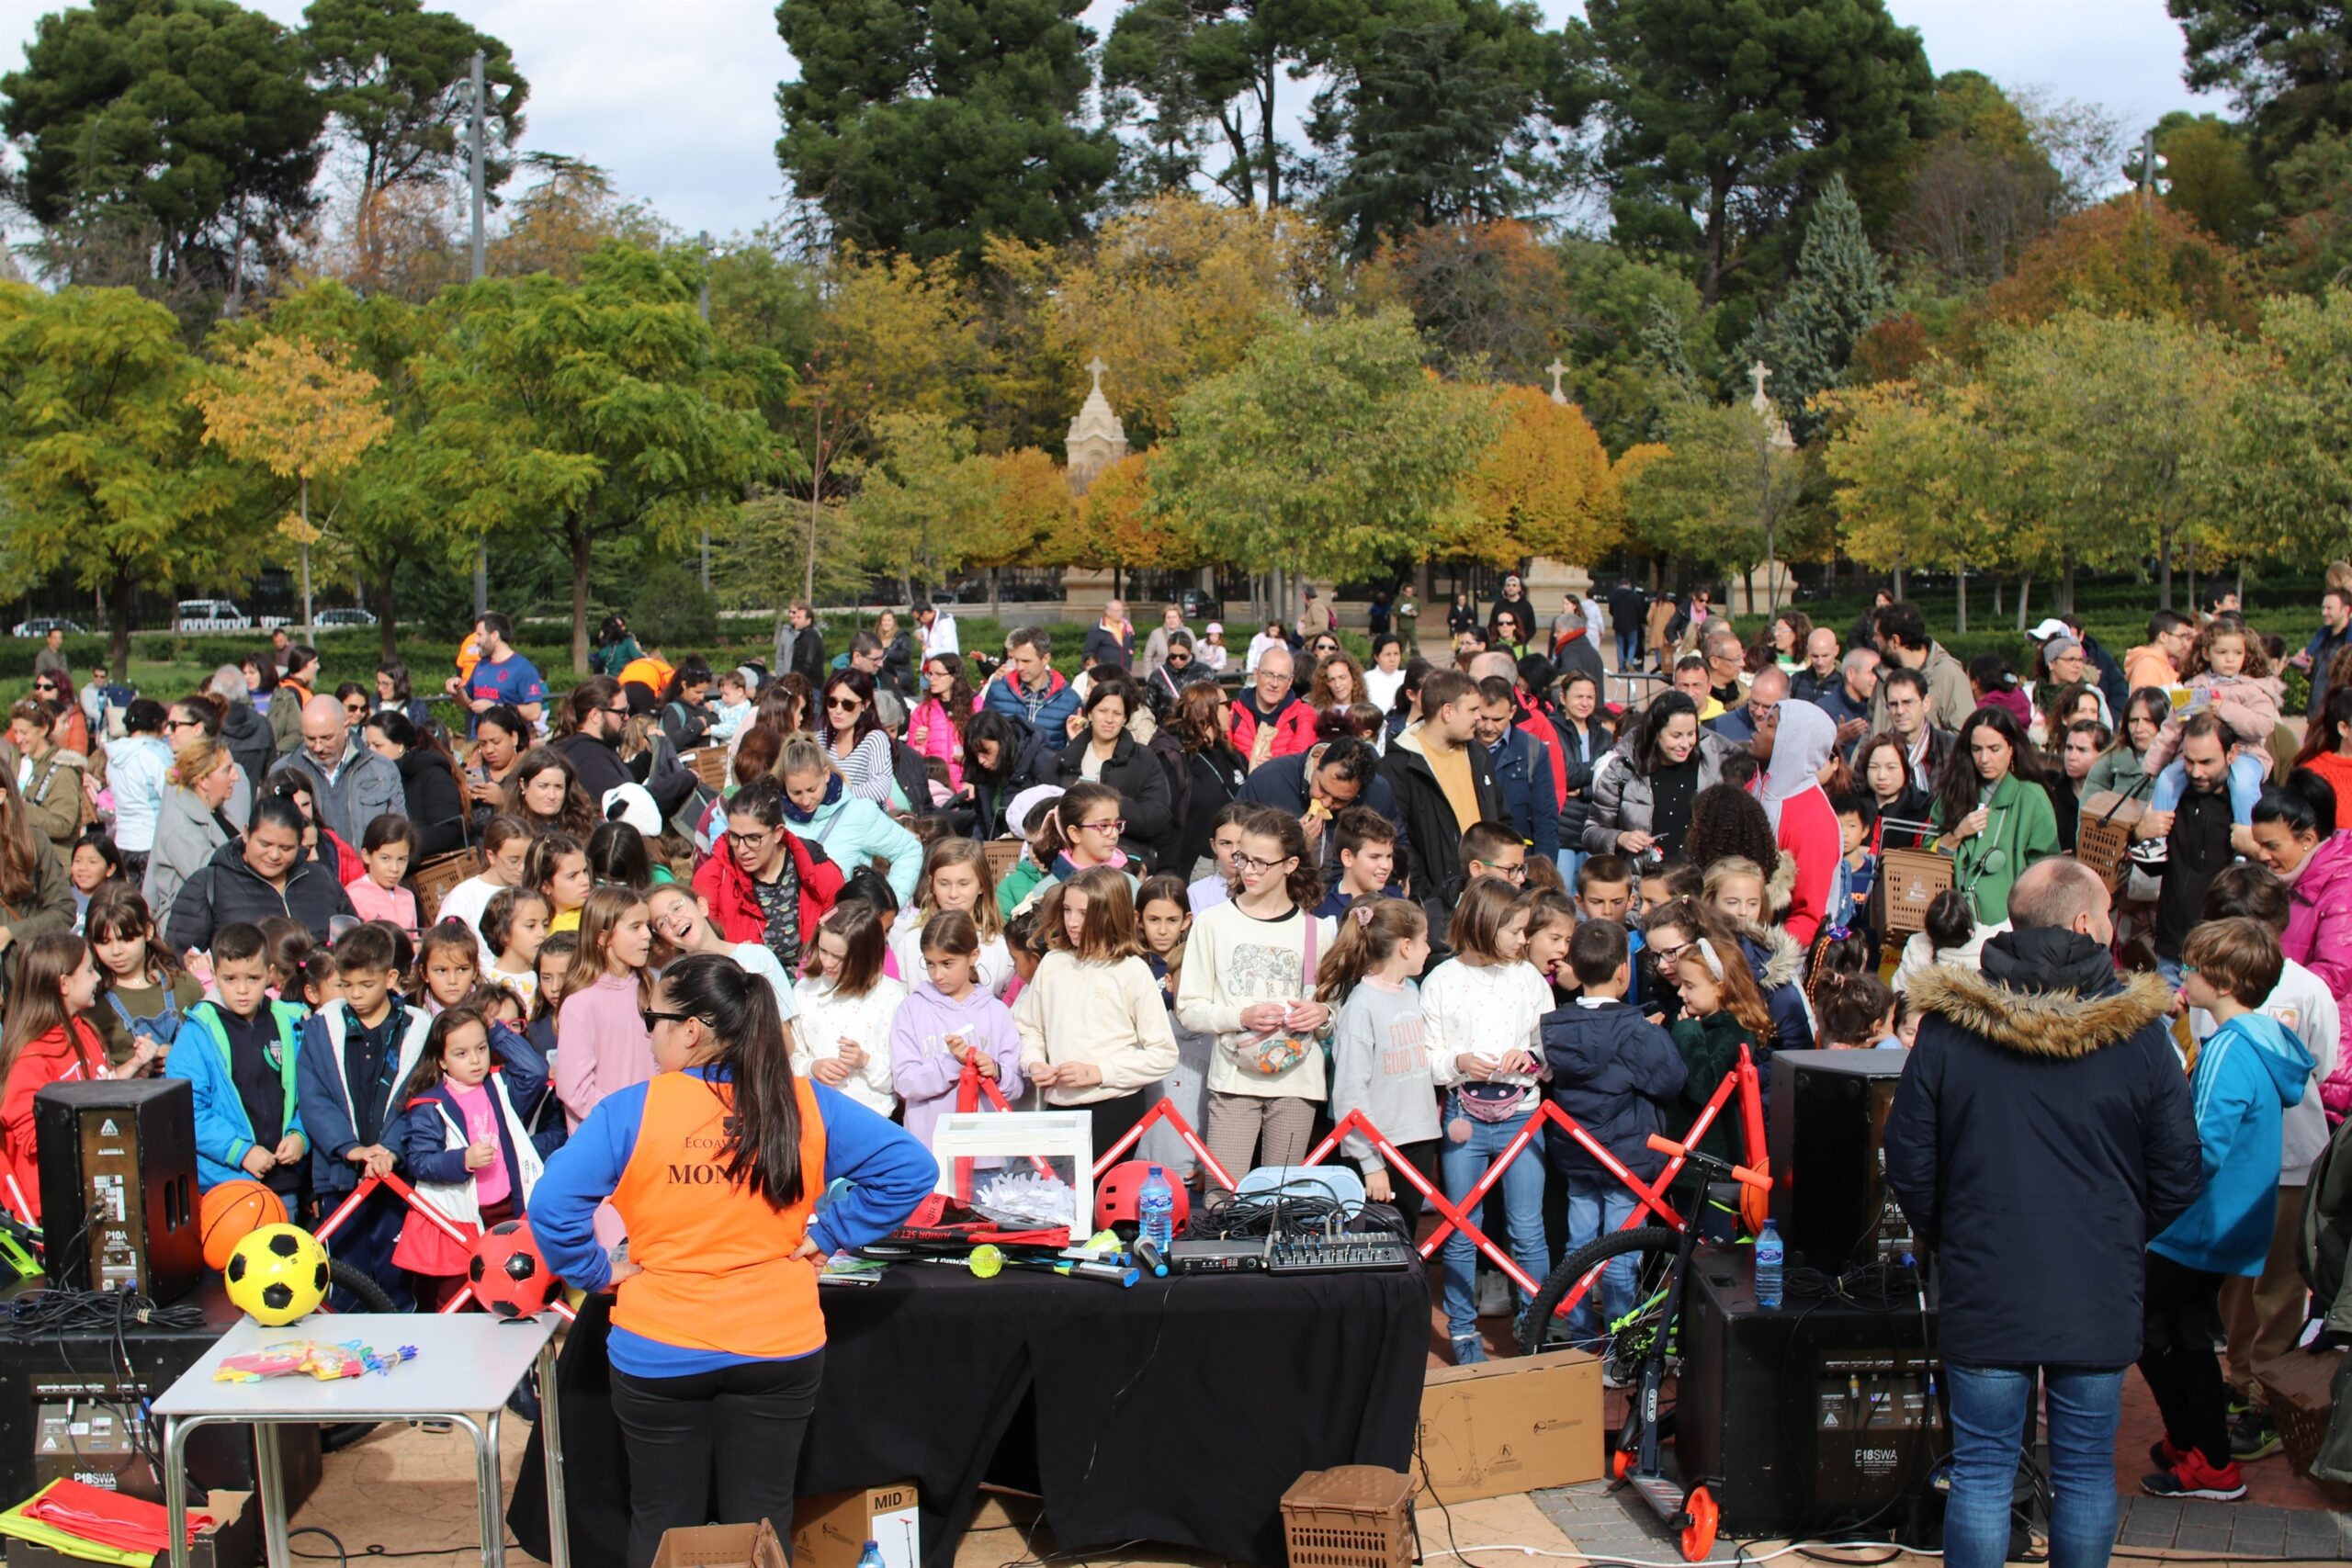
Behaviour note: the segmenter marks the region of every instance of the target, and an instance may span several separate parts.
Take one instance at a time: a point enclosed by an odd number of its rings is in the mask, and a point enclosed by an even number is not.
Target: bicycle
[[[1595,1275],[1589,1289],[1599,1290],[1598,1272],[1609,1262],[1630,1254],[1637,1258],[1634,1308],[1606,1324],[1607,1342],[1600,1350],[1604,1371],[1618,1385],[1635,1389],[1611,1455],[1611,1479],[1631,1487],[1678,1535],[1685,1562],[1700,1562],[1712,1552],[1720,1525],[1719,1506],[1702,1483],[1685,1490],[1662,1473],[1659,1401],[1684,1307],[1685,1285],[1701,1236],[1695,1222],[1678,1227],[1657,1225],[1611,1232],[1570,1253],[1549,1275],[1519,1322],[1518,1337],[1522,1354],[1534,1355],[1545,1349],[1559,1304],[1579,1281]],[[1769,1177],[1653,1134],[1647,1146],[1670,1157],[1682,1156],[1705,1181],[1727,1179],[1769,1193]]]

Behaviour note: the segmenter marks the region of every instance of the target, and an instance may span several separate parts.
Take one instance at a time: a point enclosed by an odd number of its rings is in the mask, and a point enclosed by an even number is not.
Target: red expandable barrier
[[[378,1186],[388,1187],[414,1213],[435,1225],[461,1246],[470,1247],[473,1238],[397,1175],[388,1173],[379,1177],[364,1177],[352,1194],[321,1224],[313,1235],[323,1244]],[[439,1311],[446,1313],[459,1311],[474,1300],[470,1286],[466,1284]],[[576,1313],[558,1295],[548,1304],[567,1321],[574,1321]]]
[[[1097,1181],[1122,1161],[1128,1150],[1135,1146],[1150,1128],[1163,1121],[1172,1123],[1179,1136],[1201,1161],[1203,1169],[1228,1192],[1237,1190],[1237,1182],[1208,1150],[1194,1130],[1169,1100],[1161,1100],[1093,1166],[1092,1176]]]

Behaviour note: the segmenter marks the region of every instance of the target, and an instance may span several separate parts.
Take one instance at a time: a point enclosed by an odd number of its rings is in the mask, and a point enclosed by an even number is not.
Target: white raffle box
[[[957,1160],[972,1158],[976,1205],[991,1181],[1012,1177],[1016,1182],[1057,1180],[1068,1188],[1071,1196],[1068,1213],[1050,1223],[1067,1224],[1076,1239],[1091,1234],[1093,1208],[1091,1174],[1092,1128],[1091,1115],[1083,1110],[1035,1112],[980,1112],[947,1114],[938,1121],[933,1137],[933,1149],[941,1168],[935,1192],[954,1196]],[[1035,1228],[1047,1228],[1049,1222],[1040,1219]]]

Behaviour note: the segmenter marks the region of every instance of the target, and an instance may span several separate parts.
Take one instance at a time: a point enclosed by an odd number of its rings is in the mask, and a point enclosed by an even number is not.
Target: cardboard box
[[[889,1485],[796,1500],[792,1568],[856,1568],[865,1540],[876,1540],[887,1568],[918,1568],[921,1561],[917,1486],[910,1481]]]
[[[1427,1374],[1417,1439],[1417,1474],[1427,1473],[1420,1494],[1449,1504],[1592,1481],[1603,1475],[1603,1416],[1600,1370],[1597,1358],[1578,1352],[1562,1352],[1432,1371]]]
[[[755,1525],[710,1525],[670,1529],[662,1536],[651,1568],[788,1568],[773,1526],[764,1520]]]

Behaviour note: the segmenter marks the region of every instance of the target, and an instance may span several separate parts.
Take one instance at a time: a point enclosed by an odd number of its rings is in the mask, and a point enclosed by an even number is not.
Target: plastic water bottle
[[[857,1568],[885,1568],[885,1561],[876,1540],[867,1540],[864,1543]]]
[[[1172,1245],[1173,1194],[1160,1166],[1152,1165],[1137,1196],[1138,1235],[1152,1242],[1162,1257],[1167,1256]]]
[[[1768,1219],[1754,1246],[1755,1295],[1758,1306],[1767,1310],[1779,1308],[1782,1301],[1784,1248],[1775,1223]]]

